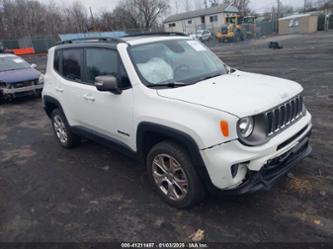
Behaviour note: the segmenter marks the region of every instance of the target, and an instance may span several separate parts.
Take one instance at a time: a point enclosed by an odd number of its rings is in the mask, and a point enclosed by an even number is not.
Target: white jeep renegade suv
[[[312,126],[310,113],[305,109],[301,95],[303,88],[298,84],[291,81],[268,76],[238,71],[227,66],[205,46],[199,42],[181,34],[157,33],[130,36],[119,39],[95,39],[70,41],[57,45],[49,50],[43,97],[44,108],[51,119],[56,137],[63,146],[69,148],[78,144],[81,136],[87,137],[129,152],[146,164],[150,180],[164,200],[170,204],[179,208],[188,207],[202,200],[207,193],[241,194],[270,189],[273,184],[297,163],[311,152],[309,141]]]

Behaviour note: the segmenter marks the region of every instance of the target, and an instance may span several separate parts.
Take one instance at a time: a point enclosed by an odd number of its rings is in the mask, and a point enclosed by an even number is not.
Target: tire
[[[170,205],[180,209],[189,208],[205,199],[205,189],[200,179],[193,166],[193,164],[187,152],[179,145],[171,141],[164,141],[154,146],[150,151],[148,155],[146,164],[150,180],[161,197],[165,201]],[[169,165],[173,165],[172,170]]]
[[[51,114],[51,118],[53,130],[58,141],[63,147],[68,148],[73,148],[77,146],[80,142],[81,141],[80,137],[71,132],[66,118],[62,111],[58,109],[54,109]]]
[[[240,40],[243,41],[245,40],[245,35],[242,31],[240,34]]]
[[[42,90],[37,90],[35,95],[37,96],[35,97],[41,98],[42,96]]]
[[[234,42],[239,42],[240,40],[240,35],[239,31],[237,31],[233,39]]]

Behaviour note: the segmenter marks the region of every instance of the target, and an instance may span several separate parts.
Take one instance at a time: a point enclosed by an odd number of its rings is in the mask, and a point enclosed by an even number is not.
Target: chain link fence
[[[46,53],[50,47],[51,47],[59,41],[59,38],[56,36],[43,36],[41,37],[37,36],[35,37],[24,37],[19,39],[13,40],[4,40],[0,41],[4,47],[4,48],[11,49],[29,48],[33,48],[36,54],[37,53]]]
[[[325,24],[326,24],[328,29],[333,29],[333,14],[332,12],[327,15],[323,14],[319,15],[318,20],[318,31],[325,31],[326,29]],[[326,22],[325,20],[326,18]]]

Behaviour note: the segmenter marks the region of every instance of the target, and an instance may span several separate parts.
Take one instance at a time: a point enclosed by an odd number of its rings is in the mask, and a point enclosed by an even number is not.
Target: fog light
[[[232,165],[231,168],[231,174],[233,178],[237,175],[238,170],[239,166],[239,164],[234,164],[236,165]]]
[[[231,172],[232,178],[235,178],[237,176],[238,172],[242,171],[242,172],[246,171],[247,173],[247,167],[249,163],[250,162],[245,162],[243,163],[235,164],[231,166]]]

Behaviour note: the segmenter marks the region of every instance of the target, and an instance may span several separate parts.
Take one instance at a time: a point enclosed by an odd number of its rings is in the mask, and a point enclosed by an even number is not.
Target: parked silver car
[[[208,40],[212,39],[212,35],[210,31],[206,30],[199,30],[189,36],[193,38],[193,39],[197,39],[201,41],[210,41]]]

